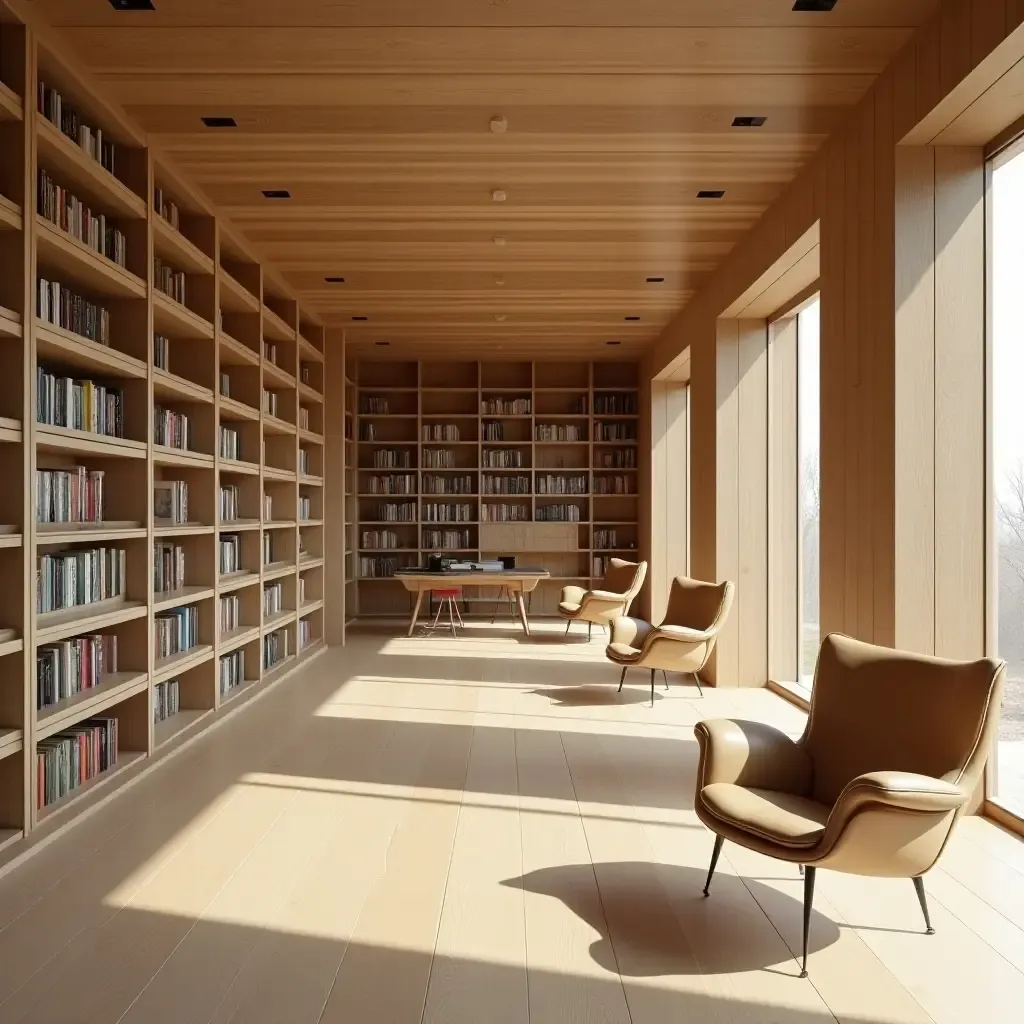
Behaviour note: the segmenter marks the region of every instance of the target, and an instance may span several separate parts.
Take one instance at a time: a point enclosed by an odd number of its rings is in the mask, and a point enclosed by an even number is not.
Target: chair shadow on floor
[[[774,931],[766,942],[762,931],[758,940],[748,935],[743,917],[755,915],[749,923],[756,928],[764,922],[761,907],[773,906],[773,919],[779,919],[778,909],[796,923],[801,919],[802,902],[758,882],[721,872],[715,875],[709,899],[702,896],[706,871],[677,865],[654,865],[644,862],[610,862],[543,868],[501,884],[559,900],[601,936],[590,947],[590,955],[603,969],[627,977],[658,977],[676,975],[732,973],[759,970],[799,973],[793,950],[785,947]],[[812,953],[832,945],[841,937],[836,923],[815,911],[812,915],[809,949]],[[708,934],[711,930],[720,931],[712,955],[706,955],[692,936]],[[681,927],[677,913],[695,923],[689,934]],[[724,937],[729,928],[738,929],[733,942]],[[674,899],[676,910],[669,904],[669,895]]]
[[[624,688],[621,692],[617,692],[617,683],[613,681],[607,685],[595,684],[541,688],[530,691],[531,695],[543,696],[551,700],[552,704],[559,707],[594,707],[638,705],[642,704],[651,705],[650,691],[633,688]],[[664,700],[664,694],[656,692],[655,700]]]

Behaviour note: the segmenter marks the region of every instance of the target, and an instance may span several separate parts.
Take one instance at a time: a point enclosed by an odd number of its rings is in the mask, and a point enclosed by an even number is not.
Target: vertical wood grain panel
[[[650,436],[650,487],[641,487],[641,494],[648,494],[649,515],[645,516],[641,508],[641,521],[650,521],[649,565],[646,608],[650,621],[659,622],[663,620],[666,603],[668,548],[667,539],[669,448],[667,396],[668,384],[664,381],[652,381],[650,388],[649,432]]]
[[[344,468],[345,446],[345,358],[343,332],[327,332],[324,369],[325,385],[324,423],[325,443],[325,509],[324,542],[325,563],[324,570],[325,597],[330,613],[325,615],[324,628],[328,646],[340,646],[344,641],[344,624],[347,614],[345,607],[345,477]]]
[[[669,585],[673,577],[689,574],[689,501],[689,457],[688,414],[689,386],[672,383],[666,394],[666,414],[669,436],[667,475],[666,530],[667,572]],[[663,598],[667,605],[667,587]]]
[[[798,678],[799,658],[797,641],[799,605],[799,499],[797,330],[795,317],[787,317],[771,326],[768,351],[769,399],[768,499],[769,503],[768,593],[768,678],[790,682]]]
[[[932,111],[942,98],[941,71],[941,30],[940,19],[935,18],[923,27],[915,38],[914,47],[917,73],[916,86],[916,107],[915,124]]]
[[[984,311],[985,307],[984,162],[980,149],[936,149],[935,370],[936,654],[964,658],[981,656],[984,652],[985,420]]]
[[[971,65],[976,66],[1005,38],[1007,27],[1007,0],[971,0]]]
[[[638,486],[638,535],[639,557],[649,563],[647,578],[635,604],[636,613],[651,620],[652,614],[652,594],[656,592],[656,581],[652,579],[651,570],[658,560],[657,543],[660,535],[654,527],[654,518],[661,510],[657,495],[655,441],[658,435],[657,426],[654,422],[655,390],[659,385],[651,380],[645,366],[641,366],[638,400],[638,452],[651,452],[651,459],[639,459]]]
[[[767,325],[764,320],[741,320],[737,322],[738,388],[738,438],[739,444],[737,494],[737,560],[738,576],[732,577],[737,583],[737,607],[740,642],[736,684],[742,686],[763,686],[767,679],[767,465],[768,443],[767,402]]]
[[[716,468],[717,433],[717,351],[715,322],[709,319],[700,323],[693,339],[691,371],[690,440],[691,463],[690,521],[691,533],[691,573],[696,577],[708,580],[717,579],[716,555],[717,547],[717,491]]]
[[[738,326],[736,320],[721,320],[717,325],[716,364],[717,368],[716,391],[717,426],[715,475],[717,483],[716,542],[716,558],[709,579],[738,579],[739,451],[739,361]],[[738,672],[739,612],[732,614],[717,643],[717,683],[726,686],[737,686]],[[743,595],[737,593],[737,606]]]
[[[883,77],[890,80],[892,93],[893,121],[893,143],[897,142],[917,124],[916,110],[917,94],[917,47],[908,47],[899,55],[890,72]]]
[[[1005,27],[1006,35],[1008,35],[1017,29],[1024,21],[1024,0],[1006,0],[1005,19]]]
[[[948,94],[966,75],[972,68],[971,54],[972,0],[945,0],[940,9],[940,91],[943,96]]]

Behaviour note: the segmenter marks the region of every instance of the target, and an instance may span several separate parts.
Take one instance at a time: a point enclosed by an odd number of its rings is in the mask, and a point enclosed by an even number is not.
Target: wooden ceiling
[[[644,349],[790,180],[934,7],[938,0],[840,0],[832,13],[794,13],[792,0],[155,0],[156,12],[116,13],[107,0],[35,0],[34,5],[118,100],[248,237],[326,323],[347,327],[359,347],[387,339],[394,355],[412,346],[437,352],[624,355]],[[236,129],[206,129],[200,117],[234,116]],[[761,128],[732,128],[736,115],[767,116]],[[288,189],[291,200],[264,200],[261,189]],[[697,199],[700,189],[726,189],[723,200]],[[507,119],[507,132],[491,132],[494,117]]]

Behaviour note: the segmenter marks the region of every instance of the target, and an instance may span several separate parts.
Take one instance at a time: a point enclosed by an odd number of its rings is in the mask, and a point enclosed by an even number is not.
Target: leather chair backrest
[[[905,771],[943,779],[962,788],[966,794],[973,792],[980,780],[997,724],[1005,667],[1003,662],[989,659],[961,662],[898,651],[861,642],[837,633],[826,637],[819,652],[809,718],[801,742],[814,764],[813,797],[824,804],[833,804],[847,784],[860,775],[875,771]]]
[[[732,603],[735,587],[729,580],[718,585],[685,577],[676,577],[672,583],[666,615],[662,625],[682,626],[698,630],[707,630],[717,621],[724,622]]]
[[[614,594],[630,595],[631,590],[634,586],[640,565],[646,567],[646,563],[638,563],[611,557],[604,577],[598,589],[604,590]]]

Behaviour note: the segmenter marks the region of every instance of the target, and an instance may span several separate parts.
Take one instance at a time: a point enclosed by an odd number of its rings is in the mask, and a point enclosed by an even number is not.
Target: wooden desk
[[[395,577],[400,580],[408,591],[416,593],[416,599],[408,631],[409,637],[413,634],[424,594],[435,589],[475,586],[487,586],[504,587],[516,595],[520,618],[525,634],[530,636],[530,630],[522,594],[532,592],[542,580],[550,578],[550,572],[542,569],[515,569],[489,572],[479,571],[451,571],[431,572],[423,570],[398,572]]]

